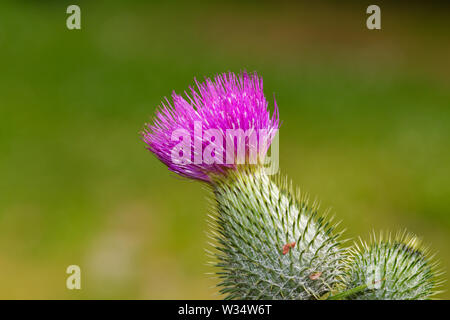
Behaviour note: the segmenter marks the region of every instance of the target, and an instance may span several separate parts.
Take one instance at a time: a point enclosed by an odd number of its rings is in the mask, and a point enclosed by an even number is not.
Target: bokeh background
[[[275,92],[283,123],[280,132],[280,167],[297,185],[322,201],[322,209],[330,208],[347,228],[346,236],[367,238],[371,230],[409,230],[421,236],[437,255],[445,272],[450,266],[450,9],[444,3],[433,1],[413,2],[307,1],[303,3],[251,1],[204,2],[96,1],[4,1],[0,8],[0,299],[113,299],[216,299],[215,281],[204,274],[211,271],[204,251],[207,241],[206,231],[207,191],[200,184],[176,178],[145,149],[139,135],[144,123],[149,121],[162,98],[173,91],[182,92],[197,79],[227,71],[256,71],[264,77],[266,95],[271,98]],[[366,8],[370,3],[381,6],[382,30],[372,31],[365,28]],[[77,3],[81,8],[82,30],[69,31],[66,27],[66,6]],[[66,290],[66,267],[72,264],[80,265],[82,273],[82,290]],[[448,291],[439,298],[450,298]]]

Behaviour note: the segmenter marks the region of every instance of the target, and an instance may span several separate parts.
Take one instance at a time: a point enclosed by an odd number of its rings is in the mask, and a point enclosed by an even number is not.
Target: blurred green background
[[[205,263],[207,192],[200,184],[176,178],[146,150],[138,135],[144,123],[150,120],[158,103],[174,89],[180,93],[197,79],[227,71],[254,70],[264,77],[265,92],[270,99],[275,92],[283,123],[280,132],[280,167],[297,185],[320,199],[323,209],[330,208],[348,229],[346,236],[367,238],[371,230],[409,230],[421,236],[437,255],[445,272],[450,268],[450,35],[450,9],[439,2],[377,2],[381,8],[382,30],[370,31],[365,26],[367,2],[294,2],[228,2],[68,1],[16,1],[1,1],[0,13],[0,298],[69,299],[73,298],[204,299],[217,298],[215,284],[205,273],[214,271]],[[75,3],[81,6],[82,30],[69,31],[66,27],[66,6]],[[66,290],[67,265],[78,264],[82,272],[82,290]],[[450,298],[448,291],[439,298]]]

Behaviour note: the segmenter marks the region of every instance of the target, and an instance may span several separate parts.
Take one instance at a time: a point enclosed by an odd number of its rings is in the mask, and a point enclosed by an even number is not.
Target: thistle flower
[[[236,159],[237,145],[228,143],[238,138],[255,137],[253,141],[249,138],[244,141],[244,150],[258,150],[256,162],[264,157],[273,136],[279,126],[279,116],[276,101],[272,117],[268,110],[268,103],[263,92],[263,80],[256,74],[244,73],[238,76],[232,73],[218,75],[212,80],[208,78],[204,83],[195,82],[197,88],[190,87],[191,96],[186,93],[186,99],[173,92],[173,105],[166,99],[157,113],[153,124],[147,124],[143,134],[143,139],[148,146],[149,150],[172,171],[184,177],[206,181],[210,181],[210,174],[224,173],[228,168],[236,168],[238,162],[245,163],[245,159]],[[261,133],[258,136],[258,129],[268,137],[263,141]],[[232,136],[237,132],[241,137]],[[210,156],[204,159],[203,155]]]
[[[325,215],[319,215],[317,203],[310,204],[306,196],[294,190],[287,180],[279,175],[269,175],[264,165],[267,151],[279,126],[278,110],[275,102],[273,115],[268,110],[268,103],[263,93],[262,79],[256,74],[243,73],[237,76],[232,73],[219,75],[202,83],[195,81],[197,89],[190,87],[190,97],[186,92],[186,98],[173,93],[173,105],[166,99],[158,111],[152,124],[146,124],[142,137],[148,149],[172,171],[184,177],[206,182],[214,198],[213,206],[209,215],[210,235],[213,241],[213,249],[208,251],[215,267],[221,293],[229,299],[345,299],[410,299],[427,298],[435,292],[436,283],[433,279],[435,272],[425,255],[411,245],[416,242],[415,238],[399,238],[348,251],[341,246],[340,233]],[[381,278],[371,278],[373,270],[381,271]]]

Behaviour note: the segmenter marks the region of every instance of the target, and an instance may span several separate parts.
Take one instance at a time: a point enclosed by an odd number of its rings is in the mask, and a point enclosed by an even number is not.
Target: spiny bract
[[[386,237],[380,236],[378,240],[373,237],[372,241],[369,245],[361,241],[362,247],[356,245],[350,255],[348,275],[349,289],[365,285],[368,285],[365,289],[348,297],[352,299],[375,300],[407,300],[426,299],[437,293],[435,289],[440,283],[435,279],[436,273],[436,264],[431,262],[426,249],[420,249],[419,241],[415,236],[404,233],[401,235],[397,235],[392,240],[389,235]]]
[[[213,220],[213,235],[219,244],[216,251],[217,265],[221,270],[218,274],[221,279],[221,292],[227,295],[227,299],[315,299],[328,292],[340,282],[344,271],[342,261],[344,257],[339,246],[338,235],[333,233],[333,227],[322,217],[318,217],[315,207],[309,206],[306,200],[297,198],[284,181],[266,175],[263,168],[247,168],[230,173],[228,177],[215,179],[212,186],[216,201],[216,208],[211,216]]]

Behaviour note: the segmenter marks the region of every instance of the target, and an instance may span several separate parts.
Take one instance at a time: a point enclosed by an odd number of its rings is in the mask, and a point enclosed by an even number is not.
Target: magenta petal
[[[174,92],[172,95],[173,105],[166,99],[159,108],[152,124],[146,124],[144,131],[142,132],[143,140],[148,146],[149,150],[172,171],[182,176],[205,181],[209,181],[209,173],[220,173],[237,166],[233,163],[214,163],[210,164],[197,161],[206,146],[213,143],[195,135],[195,126],[204,133],[209,129],[217,129],[225,134],[227,129],[257,130],[264,129],[271,132],[279,128],[279,118],[278,109],[275,101],[274,112],[271,117],[268,107],[268,103],[263,92],[263,80],[256,73],[252,74],[243,73],[238,76],[230,72],[215,76],[213,80],[206,78],[202,84],[195,80],[196,88],[190,87],[190,95],[186,94],[186,99]],[[183,163],[173,160],[173,153],[178,154],[174,149],[183,139],[173,139],[175,130],[181,130],[190,135],[191,139],[186,139],[186,147],[190,152],[190,157]],[[226,158],[226,144],[217,143],[218,149],[211,154],[219,154],[223,151],[223,159]]]

